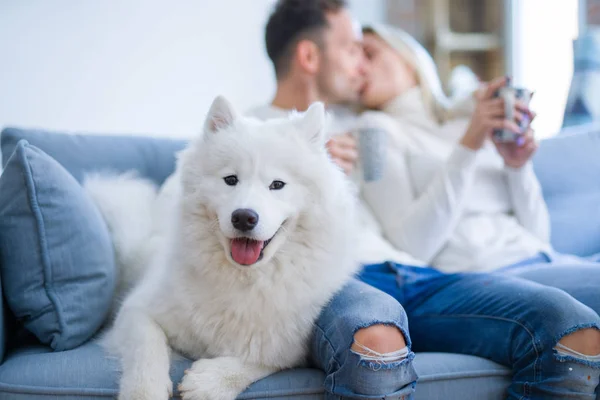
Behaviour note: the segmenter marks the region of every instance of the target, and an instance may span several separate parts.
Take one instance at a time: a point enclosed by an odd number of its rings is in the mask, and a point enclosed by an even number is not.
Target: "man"
[[[267,52],[274,65],[277,81],[277,90],[271,104],[251,110],[250,115],[264,119],[284,116],[291,110],[305,111],[314,101],[321,101],[328,105],[351,105],[358,100],[363,81],[363,58],[360,26],[354,22],[347,10],[345,0],[279,0],[266,26],[266,40]],[[415,354],[411,353],[406,314],[397,300],[358,281],[352,281],[322,313],[317,323],[312,344],[313,360],[326,374],[325,387],[330,398],[407,399],[412,397],[417,377],[411,362]],[[415,260],[397,251],[384,240],[374,219],[363,205],[361,209],[363,236],[358,244],[361,261],[365,263],[391,260],[416,264]],[[357,158],[356,142],[349,133],[333,132],[337,134],[328,143],[328,150],[334,161],[349,175],[352,171]]]
[[[265,35],[267,52],[274,65],[277,82],[277,90],[271,105],[260,107],[251,111],[254,116],[261,118],[270,118],[287,113],[290,109],[305,111],[312,102],[321,101],[330,105],[355,104],[359,98],[359,92],[363,83],[361,32],[360,26],[353,21],[344,7],[344,1],[317,1],[299,2],[280,2],[268,22]],[[358,156],[354,138],[347,133],[335,136],[328,144],[328,148],[333,158],[348,174],[352,171]]]
[[[416,343],[423,351],[447,351],[483,356],[513,367],[513,381],[508,390],[509,397],[539,399],[572,397],[589,399],[598,381],[599,349],[598,317],[586,305],[572,306],[576,301],[564,292],[520,279],[486,274],[443,274],[431,268],[414,268],[419,262],[394,250],[381,234],[379,226],[364,206],[361,224],[360,256],[365,264],[391,260],[399,264],[369,265],[360,277],[403,301],[412,318],[413,330],[418,333]],[[314,100],[343,104],[352,103],[360,90],[362,70],[360,55],[355,57],[350,43],[359,41],[341,1],[281,0],[267,27],[267,49],[275,66],[278,84],[277,93],[271,105],[255,111],[255,115],[266,117],[283,113],[292,108],[302,110]],[[398,346],[398,329],[378,330],[390,314],[381,314],[380,307],[399,312],[376,292],[360,293],[360,285],[342,291],[318,320],[313,345],[314,360],[327,372],[326,389],[333,395],[355,398],[398,398],[398,394],[414,385],[408,330],[404,323],[396,325],[403,334],[401,343],[407,345],[408,356],[403,358]],[[355,149],[348,138],[343,146],[336,138],[328,144],[334,160],[345,169],[351,163],[350,149]],[[363,368],[371,356],[394,372],[389,376]],[[359,355],[361,363],[349,362],[345,354]],[[488,330],[497,334],[480,336],[480,332]],[[486,91],[492,93],[493,86],[488,85]],[[346,348],[353,338],[352,348]],[[309,11],[324,10],[321,14]],[[357,327],[369,327],[358,331]]]

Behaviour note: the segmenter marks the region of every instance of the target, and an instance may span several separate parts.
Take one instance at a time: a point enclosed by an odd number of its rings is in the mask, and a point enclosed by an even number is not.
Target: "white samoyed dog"
[[[110,210],[111,199],[107,192],[111,185],[96,178],[89,183],[88,189],[99,205],[113,234],[118,257],[122,268],[143,276],[125,298],[103,342],[120,361],[122,369],[119,398],[125,400],[167,400],[174,388],[169,375],[171,351],[195,360],[177,388],[184,400],[232,400],[253,382],[277,371],[305,364],[314,323],[322,308],[359,268],[352,251],[355,246],[355,197],[352,185],[330,159],[325,149],[325,111],[322,103],[315,103],[304,113],[291,114],[288,118],[260,121],[238,115],[224,98],[217,97],[211,107],[201,136],[180,154],[176,171],[165,184],[152,207],[137,203],[131,187],[121,194],[122,208]],[[140,184],[140,197],[152,198],[152,191]],[[120,187],[134,179],[122,179],[113,186]],[[144,229],[151,231],[146,238],[140,231]],[[134,264],[147,263],[147,267]]]

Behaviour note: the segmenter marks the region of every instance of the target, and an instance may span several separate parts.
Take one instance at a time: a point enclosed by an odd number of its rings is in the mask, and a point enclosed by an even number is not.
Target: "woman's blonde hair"
[[[472,110],[470,106],[468,110],[464,109],[465,101],[454,101],[447,97],[443,89],[436,66],[432,58],[426,49],[416,40],[411,35],[399,28],[383,24],[374,24],[363,27],[363,32],[376,34],[389,45],[416,71],[418,82],[421,88],[424,103],[435,119],[440,123],[456,117],[469,115]]]

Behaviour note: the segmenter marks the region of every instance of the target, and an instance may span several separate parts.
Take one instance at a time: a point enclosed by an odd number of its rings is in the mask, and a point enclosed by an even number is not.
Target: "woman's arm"
[[[519,168],[506,167],[508,187],[509,187],[514,213],[520,224],[526,229],[545,243],[550,243],[550,222],[549,215],[545,201],[543,197],[541,186],[534,172],[532,162],[528,162]]]
[[[498,152],[504,160],[507,178],[508,188],[510,193],[512,206],[515,216],[522,226],[545,243],[550,243],[550,222],[549,215],[540,184],[535,174],[531,160],[538,146],[534,138],[533,130],[529,127],[526,132],[515,142],[504,143],[500,142],[494,142]],[[527,113],[530,120],[535,119],[535,114],[527,109],[521,111]]]
[[[396,247],[426,262],[430,262],[446,243],[461,215],[465,198],[472,183],[475,168],[476,152],[459,144],[446,163],[425,191],[419,197],[415,194],[405,155],[389,150],[384,175],[379,181],[362,184],[362,195],[381,225],[384,233],[389,241]]]

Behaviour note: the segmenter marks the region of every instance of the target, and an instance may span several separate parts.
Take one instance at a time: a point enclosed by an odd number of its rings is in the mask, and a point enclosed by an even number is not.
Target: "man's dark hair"
[[[328,25],[326,14],[330,12],[335,12],[346,7],[346,0],[278,0],[266,26],[265,38],[267,53],[273,63],[278,80],[288,72],[295,48],[299,41],[307,39],[314,41],[319,47],[323,47],[322,35],[323,31]]]

